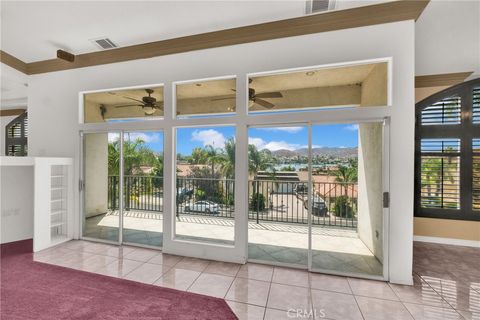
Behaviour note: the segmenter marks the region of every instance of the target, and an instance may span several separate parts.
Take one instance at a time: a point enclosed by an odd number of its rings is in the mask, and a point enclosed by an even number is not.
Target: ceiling
[[[125,46],[217,30],[300,16],[305,13],[305,0],[235,1],[197,1],[1,1],[1,46],[3,50],[26,62],[30,62],[55,58],[55,51],[60,48],[77,54],[99,50],[89,39],[107,37],[120,46]],[[422,75],[474,71],[472,78],[480,76],[480,1],[442,0],[432,0],[416,23],[416,75]],[[2,109],[6,99],[26,99],[26,88],[19,85],[26,82],[23,76],[9,72],[6,77],[2,71]],[[336,0],[337,10],[384,1]]]
[[[56,58],[56,49],[63,49],[76,54],[100,50],[89,39],[107,37],[120,46],[127,46],[223,29],[300,16],[305,13],[305,1],[297,0],[293,1],[50,1],[1,1],[2,50],[26,62]]]

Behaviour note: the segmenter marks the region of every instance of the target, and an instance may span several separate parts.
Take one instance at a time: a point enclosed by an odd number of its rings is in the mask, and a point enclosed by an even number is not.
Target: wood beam
[[[462,72],[458,73],[454,73],[442,74],[431,75],[415,76],[415,88],[437,87],[442,86],[452,86],[460,83],[465,81],[465,79],[469,77],[474,72]]]
[[[13,68],[23,73],[27,74],[28,65],[24,62],[17,58],[1,50],[0,51],[0,62]]]
[[[4,110],[0,110],[0,117],[7,116],[15,116],[23,114],[25,111],[26,113],[26,109],[6,109]]]
[[[27,63],[27,74],[36,74],[114,63],[139,59],[143,59],[172,54],[219,47],[304,35],[388,23],[407,20],[417,20],[430,0],[402,0],[354,8],[308,15],[300,17],[223,30],[159,41],[125,47],[103,51],[87,53],[75,56],[75,62],[69,62],[59,59],[54,59]]]

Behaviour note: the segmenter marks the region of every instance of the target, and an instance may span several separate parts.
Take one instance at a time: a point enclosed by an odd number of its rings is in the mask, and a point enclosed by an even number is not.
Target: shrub
[[[201,189],[196,189],[195,192],[195,198],[198,202],[200,200],[204,200],[206,199],[206,195],[205,191],[204,191]]]
[[[266,206],[266,200],[264,195],[260,193],[253,193],[251,199],[249,208],[251,209],[249,210],[260,211],[261,211],[265,210]]]
[[[339,217],[348,218],[353,218],[355,214],[352,204],[348,197],[344,195],[343,195],[336,198],[335,201],[334,205],[335,215]]]

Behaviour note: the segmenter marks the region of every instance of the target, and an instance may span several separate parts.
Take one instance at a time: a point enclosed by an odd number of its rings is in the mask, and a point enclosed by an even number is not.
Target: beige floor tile
[[[279,267],[275,267],[273,275],[272,282],[282,284],[307,287],[309,286],[309,276],[307,271],[288,268]]]
[[[409,303],[405,303],[404,305],[412,315],[415,320],[463,320],[463,317],[453,309],[450,307],[442,307],[428,306],[417,304]]]
[[[188,291],[215,297],[224,298],[234,279],[233,277],[203,273],[198,277],[188,290]]]
[[[173,267],[155,282],[153,284],[158,286],[165,287],[186,291],[200,275],[201,272],[183,269],[175,268],[177,267]]]
[[[134,248],[136,249],[129,253],[124,256],[125,259],[134,260],[143,262],[147,262],[155,256],[159,254],[160,254],[160,252],[155,250],[150,249],[138,248]]]
[[[230,263],[226,262],[212,261],[207,267],[207,268],[203,271],[207,273],[216,274],[230,276],[235,277],[239,270],[241,266],[240,264]]]
[[[124,257],[135,250],[137,249],[132,247],[126,246],[111,246],[113,247],[103,249],[100,254],[103,254],[108,256],[112,256],[120,259]]]
[[[380,281],[376,281],[363,279],[351,278],[347,278],[353,293],[355,295],[378,298],[380,299],[393,300],[397,301],[399,300],[393,291],[386,282]]]
[[[267,308],[265,311],[265,316],[264,320],[281,320],[304,319],[314,319],[313,315],[312,310],[295,309],[287,310],[280,310]]]
[[[180,256],[162,253],[158,253],[160,254],[156,255],[149,260],[147,261],[150,263],[159,264],[163,264],[168,266],[172,266],[176,265],[179,261],[183,259],[185,257]]]
[[[240,302],[256,305],[264,307],[266,306],[268,296],[270,287],[270,283],[261,281],[241,278],[236,278],[232,284],[225,298],[225,299]]]
[[[122,278],[126,276],[129,273],[143,264],[143,262],[125,259],[118,259],[118,260],[94,271],[97,273],[108,276]]]
[[[457,312],[461,314],[466,320],[480,320],[480,312],[474,312],[462,310],[457,310]]]
[[[162,275],[168,271],[172,267],[162,265],[146,263],[144,263],[134,270],[126,275],[124,278],[130,280],[150,284],[152,284],[159,279]]]
[[[442,306],[446,305],[446,301],[443,300],[439,294],[430,287],[427,283],[423,283],[423,285],[419,285],[411,286],[390,284],[390,286],[402,302],[408,302],[426,305],[442,307]]]
[[[273,283],[271,285],[269,297],[268,298],[267,307],[281,310],[298,309],[311,309],[310,290],[307,288],[293,286]]]
[[[310,285],[312,289],[315,289],[331,291],[350,294],[352,293],[350,286],[346,277],[328,275],[315,273],[310,273]]]
[[[312,290],[312,297],[313,309],[319,314],[323,315],[323,317],[328,319],[351,320],[362,320],[363,318],[353,295],[328,291]]]
[[[235,314],[239,319],[240,320],[263,320],[264,318],[265,309],[266,308],[257,306],[226,300],[227,303]]]
[[[90,257],[74,263],[74,264],[70,267],[75,269],[89,272],[93,272],[108,265],[109,264],[118,261],[118,259],[117,258],[108,256],[100,255],[95,254]]]
[[[274,267],[272,266],[252,263],[248,263],[241,266],[239,272],[237,273],[237,277],[246,278],[257,280],[266,281],[270,282],[272,279]]]
[[[209,260],[199,259],[197,258],[185,257],[175,265],[176,267],[184,269],[197,271],[202,272],[205,270],[210,262]]]
[[[357,296],[356,299],[363,316],[365,320],[413,320],[411,315],[401,302],[397,301],[383,300],[374,298]]]

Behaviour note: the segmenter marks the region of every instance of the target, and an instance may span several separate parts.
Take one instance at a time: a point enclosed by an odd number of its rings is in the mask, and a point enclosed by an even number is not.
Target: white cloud
[[[358,131],[359,127],[358,124],[351,124],[353,125],[349,125],[344,128],[345,130],[354,131]]]
[[[281,131],[289,133],[296,133],[302,130],[303,130],[304,127],[300,127],[293,126],[289,127],[274,127],[258,128],[259,130],[270,131]]]
[[[146,143],[158,142],[161,138],[159,133],[153,133],[133,132],[126,132],[128,133],[124,133],[124,137],[125,141],[134,141],[138,139],[139,138],[143,140]],[[116,133],[109,133],[108,136],[108,141],[109,143],[114,142],[119,140],[120,135]]]
[[[248,139],[248,143],[255,146],[258,150],[261,150],[265,148],[265,144],[266,144],[264,140],[260,138],[250,137]]]
[[[226,140],[223,134],[218,131],[212,129],[208,129],[206,130],[195,130],[192,134],[191,140],[194,141],[200,141],[203,145],[204,146],[211,145],[216,148],[224,148],[225,144],[225,140]]]
[[[136,141],[134,140],[140,139],[142,140],[146,143],[156,142],[160,141],[160,135],[157,133],[146,133],[138,132],[134,132],[132,133],[125,133],[124,136],[125,140]]]
[[[283,141],[273,141],[267,142],[261,138],[255,137],[249,137],[249,144],[252,144],[256,146],[258,150],[260,150],[267,149],[271,151],[284,150],[289,150],[291,151],[303,148],[307,148],[306,147],[299,144],[294,144]]]

